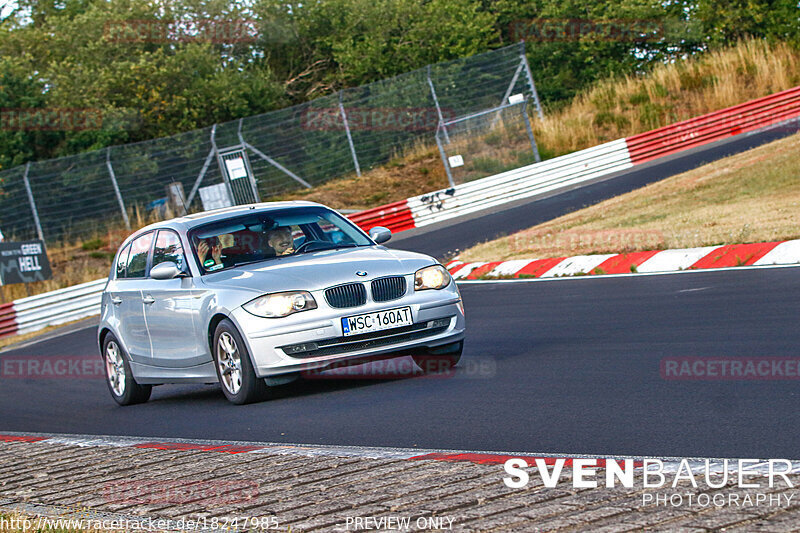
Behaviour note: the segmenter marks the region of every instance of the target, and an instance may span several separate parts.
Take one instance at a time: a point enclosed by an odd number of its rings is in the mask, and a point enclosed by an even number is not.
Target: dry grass
[[[761,40],[754,40],[739,43],[729,48],[704,54],[682,61],[661,66],[643,76],[602,81],[559,111],[548,113],[543,121],[536,121],[534,128],[537,141],[547,152],[556,155],[568,153],[687,119],[800,85],[800,51],[784,44],[771,45]]]
[[[521,232],[470,248],[460,255],[462,261],[478,261],[554,257],[598,253],[615,253],[659,249],[784,240],[800,238],[800,140],[800,133],[715,162],[583,209]]]
[[[318,202],[337,209],[353,209],[362,210],[390,203],[435,190],[447,187],[448,183],[441,159],[435,146],[416,146],[403,156],[395,158],[385,165],[363,173],[361,177],[352,176],[347,178],[334,180],[309,190],[303,190],[271,198],[267,200],[305,200]]]

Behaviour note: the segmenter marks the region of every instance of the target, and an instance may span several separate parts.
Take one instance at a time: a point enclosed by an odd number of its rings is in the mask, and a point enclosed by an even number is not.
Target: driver
[[[294,242],[292,236],[292,232],[290,227],[281,227],[271,230],[266,233],[267,243],[275,252],[276,256],[289,255],[294,252]]]
[[[222,248],[219,238],[215,236],[207,239],[201,240],[197,247],[197,253],[201,264],[205,270],[209,271],[216,270],[223,267],[222,256]]]

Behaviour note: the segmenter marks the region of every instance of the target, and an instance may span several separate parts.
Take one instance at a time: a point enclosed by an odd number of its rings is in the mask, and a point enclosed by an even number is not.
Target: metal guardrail
[[[589,181],[604,175],[627,169],[633,166],[624,140],[618,140],[601,145],[471,182],[449,189],[408,199],[408,203],[416,228],[504,204],[513,201],[543,194]]]
[[[638,164],[736,135],[779,124],[800,115],[800,86],[707,114],[626,138],[632,162]]]
[[[108,280],[104,278],[78,285],[16,300],[0,308],[0,337],[17,334],[23,334],[33,332],[49,326],[57,325],[93,315],[99,314],[102,292]]]

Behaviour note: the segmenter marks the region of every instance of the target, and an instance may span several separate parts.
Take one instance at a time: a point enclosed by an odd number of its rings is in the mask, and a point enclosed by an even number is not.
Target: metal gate
[[[218,152],[218,160],[221,172],[223,176],[233,203],[237,205],[256,203],[260,201],[257,186],[247,154],[244,146],[237,146],[224,149]]]

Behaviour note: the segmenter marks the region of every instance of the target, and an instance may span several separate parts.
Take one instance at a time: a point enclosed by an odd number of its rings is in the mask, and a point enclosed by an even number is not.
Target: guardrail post
[[[343,91],[339,90],[338,103],[348,141],[356,172],[359,177],[361,176],[361,172],[349,126],[344,106],[343,105]]]
[[[118,203],[127,229],[131,231],[131,226],[125,205],[119,188],[110,158],[110,147],[108,147],[106,151],[106,164],[113,186]]]
[[[44,241],[44,236],[35,201],[29,181],[28,175],[31,163],[27,162],[23,177],[23,179],[29,201],[38,235],[40,240]]]
[[[427,82],[430,88],[437,112],[440,124],[441,126],[444,122],[443,115],[441,109],[435,89],[434,85],[431,78],[431,66],[427,64],[426,74],[427,78]],[[446,127],[444,127],[443,132],[447,143],[450,144],[450,139]],[[440,142],[437,135],[437,143]]]
[[[525,42],[523,39],[520,43],[520,55],[533,97],[536,110],[539,120],[543,119],[543,114],[539,98],[531,72],[525,49]]]

